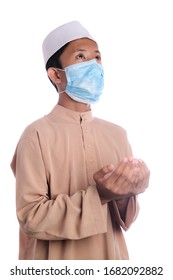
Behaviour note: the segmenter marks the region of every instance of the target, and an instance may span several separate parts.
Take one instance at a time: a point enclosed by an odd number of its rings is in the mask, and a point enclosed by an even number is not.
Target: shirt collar
[[[83,122],[91,122],[93,120],[92,111],[80,112],[75,111],[71,110],[68,109],[64,107],[57,104],[53,109],[49,115],[51,115],[54,119],[55,121],[57,118],[61,118],[67,121],[72,122],[80,123]]]

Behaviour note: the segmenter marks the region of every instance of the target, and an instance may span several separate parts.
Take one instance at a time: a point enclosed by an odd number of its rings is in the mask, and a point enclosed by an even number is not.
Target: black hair
[[[61,60],[60,62],[60,57],[65,49],[68,45],[70,43],[67,43],[56,52],[51,56],[47,62],[45,68],[46,66],[46,71],[51,67],[59,68],[62,69]],[[57,86],[56,88],[55,82],[54,84],[50,78],[49,79],[56,89],[58,92]]]

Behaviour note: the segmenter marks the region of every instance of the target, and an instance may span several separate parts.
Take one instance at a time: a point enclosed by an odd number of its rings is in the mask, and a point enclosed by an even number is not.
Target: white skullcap
[[[95,41],[86,29],[77,21],[73,21],[62,25],[50,32],[44,40],[42,46],[43,55],[45,64],[45,66],[47,62],[51,56],[67,43],[77,39],[84,38],[88,38]]]

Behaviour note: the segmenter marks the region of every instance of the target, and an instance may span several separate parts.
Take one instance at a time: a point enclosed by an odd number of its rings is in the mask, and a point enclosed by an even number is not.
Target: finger
[[[95,179],[96,181],[104,178],[105,176],[106,175],[113,171],[114,169],[114,165],[112,164],[108,164],[110,165],[105,166],[95,173],[93,177],[94,177],[94,181]]]
[[[106,178],[108,179],[110,184],[115,184],[117,180],[122,174],[128,163],[128,158],[125,158],[119,165],[116,169],[113,170],[109,177]]]
[[[122,173],[118,178],[116,182],[116,183],[121,189],[122,193],[127,194],[136,194],[137,190],[136,189],[139,182],[139,178],[140,170],[138,163],[138,160],[136,160],[132,158],[130,158],[127,163]]]
[[[128,163],[128,158],[125,158],[118,166],[114,171],[111,176],[112,179],[115,178],[119,177],[123,172]]]
[[[126,157],[120,164],[112,173],[109,177],[108,180],[109,178],[109,183],[114,184],[116,184],[118,180],[119,180],[119,181],[118,185],[123,184],[127,179],[127,174],[129,174],[131,167],[130,168],[131,162],[129,165],[129,161]]]
[[[129,186],[131,189],[136,187],[137,184],[139,180],[139,176],[140,170],[139,166],[134,165],[133,162],[128,162],[128,163],[122,173],[120,177],[119,178],[119,183],[122,185]]]
[[[138,194],[144,192],[147,187],[148,187],[149,181],[149,171],[145,163],[141,160],[139,160],[139,164],[138,165],[140,169],[138,181],[136,187],[136,194]]]
[[[150,172],[148,168],[145,163],[141,160],[140,161],[141,175],[141,177],[140,178],[143,184],[144,185],[146,186],[144,187],[148,187],[149,180],[150,174]]]

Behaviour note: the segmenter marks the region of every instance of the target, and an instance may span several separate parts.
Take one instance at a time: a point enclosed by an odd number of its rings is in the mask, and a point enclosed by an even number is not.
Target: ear
[[[58,84],[61,83],[61,76],[58,70],[58,69],[51,67],[49,68],[48,68],[47,72],[48,76],[52,81],[54,84]]]

